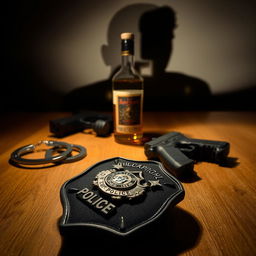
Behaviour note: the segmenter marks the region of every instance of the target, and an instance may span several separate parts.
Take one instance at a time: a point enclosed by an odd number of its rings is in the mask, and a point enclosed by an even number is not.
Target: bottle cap
[[[123,40],[134,39],[134,34],[129,32],[124,32],[126,33],[121,33],[121,39]]]

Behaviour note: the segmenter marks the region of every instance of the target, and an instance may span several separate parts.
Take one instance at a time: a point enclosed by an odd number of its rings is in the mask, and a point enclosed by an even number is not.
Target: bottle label
[[[122,91],[114,90],[113,93],[113,97],[115,108],[115,126],[116,132],[123,133],[135,133],[141,131],[142,127],[142,116],[143,94],[143,90],[138,90]]]

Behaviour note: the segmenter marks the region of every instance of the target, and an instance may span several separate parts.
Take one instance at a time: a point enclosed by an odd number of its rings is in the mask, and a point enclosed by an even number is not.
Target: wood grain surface
[[[182,183],[185,190],[185,199],[168,212],[171,222],[170,226],[158,227],[157,232],[152,233],[150,243],[143,241],[144,237],[139,238],[138,243],[129,245],[134,251],[133,256],[146,251],[148,255],[154,255],[162,249],[169,255],[242,255],[256,255],[256,169],[255,165],[256,157],[256,114],[252,112],[163,112],[159,113],[144,113],[144,130],[146,134],[162,134],[172,131],[179,131],[192,138],[227,141],[231,144],[228,164],[224,166],[204,162],[195,164],[195,170],[198,176],[197,180]],[[59,140],[86,146],[88,153],[87,157],[77,162],[42,168],[18,168],[9,163],[10,154],[17,148],[44,139],[54,139],[49,132],[49,120],[70,115],[68,113],[9,113],[2,116],[0,147],[0,256],[6,256],[15,255],[38,256],[68,255],[58,229],[58,221],[62,214],[62,207],[60,199],[60,189],[63,183],[84,171],[89,167],[99,161],[118,156],[136,160],[146,160],[143,146],[130,146],[115,143],[113,136],[101,138],[90,133],[82,132],[71,135]],[[85,244],[84,255],[88,255],[87,246]],[[77,253],[74,247],[72,255],[82,255]],[[161,230],[168,230],[161,236]]]

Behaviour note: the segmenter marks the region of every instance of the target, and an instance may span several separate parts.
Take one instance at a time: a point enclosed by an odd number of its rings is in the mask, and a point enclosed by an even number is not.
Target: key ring
[[[63,142],[47,140],[42,140],[35,144],[30,144],[19,148],[12,153],[10,159],[14,162],[18,164],[33,165],[45,164],[50,163],[54,163],[59,162],[65,159],[70,155],[72,151],[72,147],[70,144]],[[66,150],[62,152],[55,156],[49,155],[46,156],[48,157],[38,159],[34,159],[22,158],[22,156],[28,153],[34,152],[37,146],[42,145],[40,144],[44,144],[48,146],[60,148],[65,148]]]
[[[73,156],[71,155],[64,159],[59,162],[63,163],[69,163],[74,162],[80,160],[86,156],[87,154],[86,148],[80,145],[70,144],[72,148],[72,151],[77,151],[78,153],[77,155]],[[59,152],[58,148],[51,148],[47,150],[45,154],[45,158],[51,158],[54,152]]]

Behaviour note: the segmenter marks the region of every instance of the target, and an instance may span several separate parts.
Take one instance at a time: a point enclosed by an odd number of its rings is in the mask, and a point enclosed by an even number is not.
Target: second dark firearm
[[[196,161],[203,161],[217,163],[221,163],[225,161],[229,152],[230,146],[228,142],[207,140],[195,139],[188,138],[182,134],[177,132],[171,132],[161,136],[149,142],[145,143],[144,147],[146,156],[150,159],[159,159],[166,168],[175,176],[180,178],[184,177],[188,174],[193,173],[194,163]]]
[[[80,112],[82,113],[75,114],[71,116],[57,119],[53,120],[50,120],[49,124],[50,132],[52,132],[53,133],[55,137],[62,137],[79,132],[81,132],[86,129],[92,129],[96,134],[98,136],[102,137],[109,136],[113,130],[113,125],[112,116],[110,115],[105,114],[101,114],[94,112]]]

